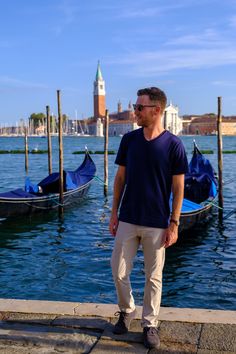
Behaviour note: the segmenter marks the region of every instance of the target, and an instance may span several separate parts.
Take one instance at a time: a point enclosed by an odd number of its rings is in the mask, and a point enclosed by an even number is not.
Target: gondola
[[[217,189],[217,181],[216,174],[210,162],[200,151],[194,140],[194,147],[193,154],[191,160],[189,164],[189,170],[185,177],[184,198],[182,207],[181,211],[179,231],[180,233],[189,229],[203,221],[208,220],[207,219],[210,214],[211,209],[214,204],[218,194]]]
[[[25,189],[20,188],[3,193],[0,193],[0,218],[4,218],[25,215],[30,215],[37,212],[44,212],[49,210],[58,208],[59,204],[59,173],[57,172],[49,175],[37,184],[35,185],[31,183],[28,177],[26,178]],[[96,174],[96,167],[89,153],[86,151],[84,159],[81,165],[74,171],[63,171],[64,188],[63,199],[63,206],[67,207],[73,203],[81,201],[85,196]]]

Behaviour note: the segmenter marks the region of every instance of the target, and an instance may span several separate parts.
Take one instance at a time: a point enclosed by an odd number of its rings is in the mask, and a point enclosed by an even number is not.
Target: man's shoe
[[[159,348],[160,346],[160,340],[158,335],[158,331],[156,327],[144,327],[143,332],[143,339],[144,345],[145,347],[150,349],[153,348]]]
[[[128,313],[120,311],[116,312],[115,315],[118,315],[119,313],[119,318],[117,322],[114,327],[113,332],[115,334],[123,334],[127,333],[130,327],[131,321],[135,318],[136,312],[136,310],[132,311],[134,312]]]

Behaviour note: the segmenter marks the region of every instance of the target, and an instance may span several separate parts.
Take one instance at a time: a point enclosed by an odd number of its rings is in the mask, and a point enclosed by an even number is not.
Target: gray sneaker
[[[135,318],[136,312],[136,310],[132,311],[134,312],[128,313],[120,311],[119,311],[115,313],[115,316],[119,315],[119,318],[117,322],[114,327],[113,332],[115,334],[123,334],[127,333],[130,327],[131,321]]]
[[[143,332],[143,339],[144,345],[145,347],[150,349],[153,348],[159,348],[160,346],[160,340],[158,334],[158,329],[155,327],[144,327]]]

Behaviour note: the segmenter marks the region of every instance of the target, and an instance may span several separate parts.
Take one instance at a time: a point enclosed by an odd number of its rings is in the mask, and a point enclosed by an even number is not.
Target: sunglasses
[[[155,107],[158,105],[147,105],[137,104],[133,104],[133,106],[134,110],[138,110],[140,112],[146,107]]]

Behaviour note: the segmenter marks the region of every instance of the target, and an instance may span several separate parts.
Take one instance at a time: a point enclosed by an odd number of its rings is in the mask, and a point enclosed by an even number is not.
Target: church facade
[[[172,133],[176,135],[178,135],[182,133],[182,120],[179,116],[179,111],[178,106],[174,105],[170,102],[169,106],[168,104],[164,112],[163,118],[163,122],[162,122],[165,129],[169,130]]]

